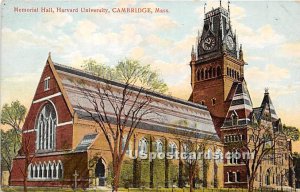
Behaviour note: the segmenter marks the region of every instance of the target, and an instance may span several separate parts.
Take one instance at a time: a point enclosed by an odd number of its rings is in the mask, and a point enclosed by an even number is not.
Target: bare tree
[[[101,82],[95,83],[84,81],[77,82],[77,86],[84,97],[78,102],[79,108],[87,114],[98,126],[96,129],[97,132],[101,131],[105,137],[106,141],[108,144],[112,159],[113,179],[112,183],[113,191],[118,191],[120,174],[122,165],[127,148],[128,149],[129,143],[136,129],[139,125],[142,122],[159,119],[160,110],[159,106],[159,101],[155,100],[153,96],[149,95],[150,91],[157,90],[156,87],[165,87],[160,85],[161,81],[157,81],[157,74],[152,72],[149,68],[141,66],[137,61],[125,59],[125,61],[121,61],[113,70],[105,71],[110,73],[109,77],[117,77],[115,78],[121,82],[117,85],[109,80],[105,79]],[[99,67],[101,71],[103,68]]]
[[[207,156],[206,151],[210,141],[212,140],[212,137],[208,135],[203,138],[195,138],[195,134],[191,132],[187,131],[186,132],[184,136],[182,136],[176,135],[176,136],[182,145],[183,153],[185,158],[181,159],[185,171],[188,178],[188,182],[190,187],[190,192],[194,192],[194,185],[196,177],[200,170],[201,162],[202,160],[202,168],[207,170],[208,166],[208,164],[204,161],[206,161],[205,157]],[[186,120],[184,124],[187,124]]]
[[[35,153],[36,152],[32,151],[32,146],[34,146],[34,138],[31,134],[27,134],[26,131],[30,129],[27,127],[23,127],[22,140],[22,142],[20,150],[18,152],[18,156],[22,157],[20,158],[24,157],[24,164],[16,164],[23,177],[23,188],[24,192],[27,192],[28,172],[28,168],[35,158]],[[27,117],[29,118],[28,121],[33,121],[34,118],[32,117]]]
[[[283,133],[278,131],[274,131],[271,121],[266,123],[258,123],[248,127],[247,130],[247,136],[248,136],[247,140],[242,140],[231,145],[229,148],[236,150],[242,154],[240,158],[242,162],[244,162],[246,166],[248,183],[248,191],[253,191],[254,187],[254,181],[259,168],[262,164],[270,155],[272,159],[276,158],[275,150],[278,142],[283,139],[286,139]],[[234,151],[231,155],[231,158],[239,158]]]

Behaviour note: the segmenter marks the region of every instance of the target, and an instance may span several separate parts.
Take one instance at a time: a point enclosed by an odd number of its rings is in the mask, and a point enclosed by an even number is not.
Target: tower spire
[[[196,56],[195,52],[194,45],[192,45],[191,58],[192,61],[195,61],[196,60]]]
[[[243,55],[242,44],[240,44],[239,57],[239,59],[243,61]]]
[[[220,7],[222,7],[222,0],[218,1],[220,2]]]
[[[207,5],[205,1],[204,8],[204,14],[205,16],[206,9],[206,5]]]
[[[230,0],[228,0],[228,13],[229,23],[230,25]]]

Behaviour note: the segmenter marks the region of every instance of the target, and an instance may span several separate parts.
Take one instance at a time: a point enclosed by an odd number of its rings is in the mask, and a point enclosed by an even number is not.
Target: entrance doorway
[[[95,169],[95,176],[98,180],[99,186],[105,186],[105,178],[106,180],[105,173],[105,166],[104,162],[102,158],[101,158],[99,159],[98,159]]]

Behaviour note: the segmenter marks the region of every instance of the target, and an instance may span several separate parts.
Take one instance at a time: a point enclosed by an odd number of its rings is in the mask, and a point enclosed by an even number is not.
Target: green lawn
[[[143,189],[133,188],[128,189],[120,188],[119,191],[122,192],[172,192],[189,192],[189,188],[173,188],[175,189],[169,188],[155,188],[151,189],[147,188]],[[235,188],[229,189],[221,188],[223,189],[210,188],[207,188],[203,189],[195,189],[194,192],[247,192],[247,190],[245,189],[241,189]],[[28,188],[28,191],[33,192],[50,192],[54,191],[65,192],[74,192],[74,190],[73,190],[69,188],[47,188],[40,187],[36,188]],[[2,191],[7,192],[22,192],[24,188],[20,187],[4,187],[3,186]],[[99,190],[101,189],[94,190],[96,189],[87,190],[80,189],[75,191],[77,192],[89,191],[94,192],[107,192],[112,190]],[[276,190],[272,190],[271,189],[267,190],[258,190],[255,192],[276,192]],[[279,189],[278,192],[280,191]]]

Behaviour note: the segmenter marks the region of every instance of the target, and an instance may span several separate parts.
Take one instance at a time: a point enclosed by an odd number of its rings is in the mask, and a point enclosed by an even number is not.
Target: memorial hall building
[[[155,107],[160,110],[159,118],[142,120],[137,127],[130,141],[128,150],[138,150],[147,153],[155,151],[175,153],[185,150],[185,141],[200,142],[208,139],[205,151],[209,154],[217,154],[234,153],[233,149],[229,147],[232,142],[248,140],[250,136],[247,130],[255,123],[259,122],[263,126],[272,126],[275,132],[282,130],[282,124],[280,119],[277,115],[267,89],[263,95],[260,107],[254,107],[247,86],[244,71],[245,62],[243,56],[242,45],[238,44],[237,35],[233,32],[230,20],[230,12],[221,6],[210,11],[205,14],[202,32],[198,34],[196,46],[192,48],[190,65],[192,93],[188,100],[181,99],[155,92],[145,90],[140,93],[151,97],[155,102]],[[111,173],[111,154],[104,135],[83,107],[90,110],[92,114],[95,110],[86,98],[86,94],[93,94],[98,85],[109,84],[117,92],[124,89],[125,84],[116,81],[101,78],[85,71],[56,63],[49,55],[45,65],[23,127],[23,140],[22,147],[27,150],[31,161],[26,168],[27,155],[21,151],[13,161],[13,166],[10,183],[14,186],[22,186],[25,172],[28,186],[73,187],[76,179],[78,187],[87,188],[98,186],[108,186]],[[175,186],[182,187],[186,185],[187,177],[184,168],[184,161],[180,159],[157,161],[144,161],[139,159],[131,160],[127,155],[125,159],[130,181],[120,186],[141,187],[153,187],[157,186],[168,187]],[[242,161],[222,159],[224,160],[213,160],[201,161],[195,179],[199,187],[228,187],[247,188],[247,167]],[[280,144],[287,149],[281,159],[277,159],[271,154],[265,159],[260,167],[254,183],[254,187],[264,187],[291,186],[291,142],[283,139]],[[85,81],[88,87],[83,91],[77,82]],[[132,92],[137,92],[138,87],[132,87]],[[159,166],[164,171],[157,171]]]

